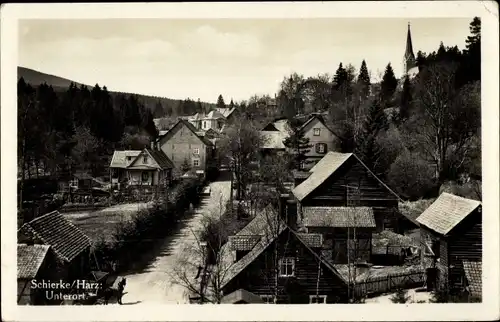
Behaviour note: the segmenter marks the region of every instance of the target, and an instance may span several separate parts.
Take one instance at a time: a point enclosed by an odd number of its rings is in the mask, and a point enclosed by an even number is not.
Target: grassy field
[[[130,220],[134,214],[138,212],[139,210],[149,206],[152,203],[131,203],[127,204],[121,204],[95,211],[87,211],[66,213],[62,214],[91,238],[92,242],[96,242],[101,239],[110,240],[118,224]]]

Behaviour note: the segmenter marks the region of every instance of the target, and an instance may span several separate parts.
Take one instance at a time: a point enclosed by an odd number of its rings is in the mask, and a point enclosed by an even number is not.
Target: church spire
[[[404,70],[406,74],[411,68],[412,68],[416,66],[416,62],[413,50],[411,35],[410,27],[410,23],[408,21],[408,28],[407,35],[406,48],[404,56]]]

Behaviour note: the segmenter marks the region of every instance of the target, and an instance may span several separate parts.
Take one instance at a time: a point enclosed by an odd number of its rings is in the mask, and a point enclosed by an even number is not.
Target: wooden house
[[[112,158],[110,166],[110,175],[112,185],[121,184],[128,186],[166,186],[172,181],[172,174],[173,164],[164,152],[151,148],[146,148],[141,151],[115,151]]]
[[[215,148],[214,143],[210,141],[207,137],[196,134],[199,130],[195,128],[193,124],[180,118],[175,125],[162,136],[159,137],[157,141],[158,149],[162,151],[171,161],[174,167],[174,176],[179,177],[186,172],[184,166],[189,166],[190,170],[197,172],[200,171],[205,173],[209,170],[215,155]]]
[[[280,218],[276,219],[277,212],[262,211],[246,226],[226,243],[221,250],[224,257],[225,271],[223,282],[221,286],[224,295],[230,294],[238,290],[242,289],[257,295],[266,303],[295,303],[299,304],[316,303],[345,303],[347,296],[346,281],[329,262],[322,260],[321,251],[323,242],[321,234],[299,233],[293,229]]]
[[[303,220],[304,212],[308,212],[307,207],[330,207],[334,210],[338,207],[368,207],[372,209],[377,231],[388,229],[401,233],[405,230],[418,227],[415,223],[401,214],[398,209],[400,199],[397,194],[393,191],[372,172],[356,155],[349,153],[328,152],[307,174],[303,172],[295,174],[296,185],[292,192],[299,204],[299,219]]]
[[[50,246],[57,258],[57,268],[54,272],[58,278],[69,280],[81,279],[90,272],[90,253],[91,243],[90,238],[57,211],[54,211],[36,218],[29,222],[22,225],[18,232],[18,243],[24,243],[30,245],[41,245]]]
[[[47,298],[45,290],[32,287],[32,280],[44,281],[48,281],[58,277],[54,274],[57,268],[57,261],[54,253],[49,245],[31,244],[17,244],[17,305],[37,305],[50,304]]]
[[[482,260],[482,206],[480,201],[468,199],[443,192],[417,219],[421,228],[421,239],[426,243],[425,247],[431,249],[434,257],[437,270],[438,287],[445,287],[451,290],[461,290],[472,284],[477,293],[477,281],[476,272]]]

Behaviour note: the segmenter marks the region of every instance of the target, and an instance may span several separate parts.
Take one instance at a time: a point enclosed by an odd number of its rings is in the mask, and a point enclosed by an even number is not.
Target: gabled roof
[[[227,118],[237,109],[234,107],[232,108],[216,108],[215,110],[222,114],[225,118]]]
[[[172,169],[174,166],[172,162],[165,153],[161,150],[153,150],[149,148],[146,148],[146,150],[156,162],[160,168],[161,169]]]
[[[213,146],[213,143],[209,140],[204,137],[197,134],[198,131],[193,124],[186,120],[181,118],[179,118],[176,124],[166,133],[158,138],[157,141],[159,141],[169,134],[170,133],[172,133],[174,129],[178,126],[182,126],[183,125],[187,127],[192,133],[202,141],[205,145],[209,146]]]
[[[205,119],[225,119],[225,116],[223,114],[216,110],[212,110],[206,115]]]
[[[468,284],[470,295],[481,297],[482,291],[482,261],[472,261],[464,260],[463,265]]]
[[[399,196],[382,181],[355,155],[351,153],[342,153],[330,151],[314,166],[310,169],[311,175],[304,181],[301,184],[294,188],[292,192],[297,199],[301,201],[322,184],[332,175],[350,158],[355,158],[377,181],[399,200],[400,200]]]
[[[300,128],[303,129],[304,129],[312,122],[316,119],[317,120],[321,123],[323,124],[323,126],[335,135],[335,133],[325,124],[324,119],[320,116],[316,115],[318,114],[314,114],[303,124],[302,124]]]
[[[40,268],[49,250],[50,246],[48,245],[37,245],[17,244],[17,279],[34,279],[37,275]]]
[[[263,211],[258,215],[236,235],[241,237],[245,236],[249,237],[257,235],[261,232],[259,241],[255,245],[248,253],[237,262],[233,263],[234,256],[230,251],[230,246],[228,242],[221,248],[221,253],[224,258],[223,261],[225,267],[228,268],[222,278],[221,288],[225,287],[228,283],[240,273],[271,245],[286,229],[291,232],[317,259],[321,261],[340,278],[342,278],[329,263],[323,260],[320,255],[313,251],[310,247],[321,247],[322,243],[322,236],[318,234],[301,234],[297,233],[291,229],[281,220],[277,220],[279,226],[275,229],[271,229],[269,220],[266,215],[262,215]]]
[[[24,224],[19,230],[21,234],[31,239],[37,239],[46,245],[50,245],[58,257],[67,262],[70,262],[82,252],[91,246],[91,241],[84,233],[68,220],[63,217],[58,211],[53,211]]]
[[[262,140],[261,149],[286,149],[286,148],[283,142],[287,139],[287,134],[283,132],[277,131],[260,131],[260,133]]]
[[[279,131],[286,133],[289,133],[290,127],[288,119],[282,119],[275,121],[273,124],[275,128]]]
[[[114,151],[114,153],[110,164],[110,168],[125,168],[129,166],[141,152],[140,150],[127,150],[125,151]]]
[[[264,301],[259,296],[244,289],[239,289],[227,295],[222,298],[221,303],[226,304],[236,304],[240,302],[243,302],[248,304],[253,303],[264,303]]]
[[[417,218],[417,222],[425,226],[442,235],[446,235],[456,226],[477,208],[481,205],[481,202],[476,200],[468,199],[447,193],[443,193]]]
[[[374,215],[372,208],[368,207],[329,207],[324,206],[320,207],[303,207],[304,226],[309,227],[325,227],[348,228],[360,227],[367,228],[372,228],[376,227]]]
[[[275,123],[271,123],[267,124],[267,125],[263,127],[261,131],[279,131],[274,124]]]

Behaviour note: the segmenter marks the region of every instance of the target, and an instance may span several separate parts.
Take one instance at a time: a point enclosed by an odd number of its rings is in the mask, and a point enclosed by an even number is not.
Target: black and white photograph
[[[17,268],[16,306],[79,306],[140,311],[145,305],[268,304],[272,305],[351,304],[351,313],[366,304],[384,304],[385,312],[397,307],[426,308],[423,304],[494,303],[499,295],[485,293],[485,285],[498,280],[484,280],[485,265],[498,264],[498,253],[483,265],[489,249],[497,250],[498,205],[483,197],[488,189],[498,194],[498,180],[485,175],[484,162],[498,166],[498,146],[491,147],[489,161],[485,161],[490,134],[498,140],[498,122],[485,133],[485,76],[498,81],[498,70],[485,68],[484,19],[498,23],[498,6],[487,2],[461,15],[419,16],[406,11],[390,16],[313,16],[255,15],[173,17],[123,16],[114,18],[65,16],[57,10],[57,17],[21,16],[16,20],[16,57],[9,64],[9,78],[2,76],[2,95],[7,81],[17,102],[9,99],[10,118],[6,119],[2,97],[2,192],[10,190],[7,216],[18,223],[8,231],[18,246],[10,265]],[[9,187],[4,181],[4,158],[13,159],[8,169]],[[273,3],[276,12],[288,3]],[[490,94],[498,101],[498,86]],[[488,270],[498,278],[498,266]],[[8,124],[17,130],[3,131]]]

